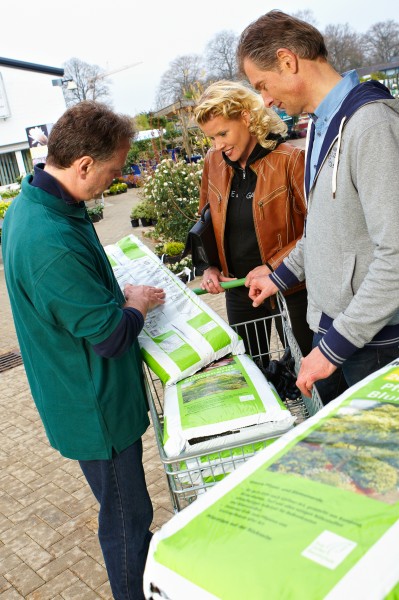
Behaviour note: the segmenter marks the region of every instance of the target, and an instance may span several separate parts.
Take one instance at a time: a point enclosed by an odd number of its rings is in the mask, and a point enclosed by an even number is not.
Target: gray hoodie
[[[319,346],[324,355],[335,365],[340,365],[356,350],[366,345],[385,346],[399,345],[399,100],[389,99],[389,95],[373,82],[372,87],[362,83],[351,91],[330,126],[322,150],[315,178],[308,194],[308,212],[305,233],[295,248],[271,277],[282,291],[305,279],[308,292],[308,322],[313,331],[325,334]]]

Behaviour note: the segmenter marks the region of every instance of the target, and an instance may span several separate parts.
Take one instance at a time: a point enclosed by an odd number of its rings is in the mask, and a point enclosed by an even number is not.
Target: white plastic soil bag
[[[253,435],[257,428],[252,426],[260,426],[258,434],[273,436],[286,431],[293,425],[295,419],[286,408],[274,388],[266,379],[251,357],[243,354],[222,359],[174,385],[166,387],[164,394],[164,434],[163,445],[167,457],[175,457],[185,450],[205,451],[215,447],[215,436],[228,433],[239,432],[241,436],[235,436],[237,443]],[[224,442],[231,443],[230,436],[224,435],[218,440],[221,446]]]
[[[143,329],[138,339],[143,359],[164,384],[170,385],[196,372],[206,365],[230,353],[234,354],[245,353],[244,343],[232,328],[163,264],[156,255],[134,236],[130,235],[115,244],[106,246],[105,251],[110,261],[119,284],[122,290],[127,283],[138,285],[150,285],[163,288],[166,294],[165,304],[155,308],[148,313]]]
[[[144,579],[146,597],[180,600],[241,600],[245,598],[271,600],[290,598],[297,600],[397,600],[399,596],[399,571],[398,550],[399,528],[399,359],[352,387],[313,416],[290,431],[260,452],[174,517],[155,534],[151,542]]]

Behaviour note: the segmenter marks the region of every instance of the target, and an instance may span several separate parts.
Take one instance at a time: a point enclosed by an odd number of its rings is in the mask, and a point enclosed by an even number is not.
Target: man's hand
[[[250,287],[252,280],[256,279],[260,277],[265,277],[271,273],[271,270],[265,265],[261,265],[249,271],[246,277],[245,284],[246,287]]]
[[[269,276],[263,276],[259,277],[255,277],[251,279],[250,283],[245,282],[246,287],[250,287],[249,296],[253,302],[253,306],[256,307],[260,306],[265,300],[267,298],[277,293],[279,289],[272,281]]]
[[[163,289],[144,285],[134,286],[136,285],[127,284],[124,289],[124,293],[126,301],[124,308],[130,307],[139,310],[145,319],[148,311],[159,305],[164,304],[165,300],[165,293]]]
[[[312,388],[314,383],[321,379],[325,379],[335,371],[337,367],[330,362],[321,352],[318,347],[315,347],[308,355],[301,360],[301,364],[296,383],[301,392],[306,396],[310,397]]]

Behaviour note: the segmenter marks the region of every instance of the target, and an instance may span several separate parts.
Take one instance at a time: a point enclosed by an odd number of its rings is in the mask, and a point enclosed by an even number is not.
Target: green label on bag
[[[242,364],[235,357],[225,359],[229,364],[196,374],[177,384],[180,420],[183,430],[242,418],[252,415],[262,414],[266,412],[264,405]]]
[[[153,340],[168,356],[179,368],[181,372],[195,364],[200,362],[201,358],[197,352],[178,334],[174,331],[168,331],[161,335],[153,338]]]
[[[147,255],[143,250],[139,248],[139,246],[132,241],[129,236],[127,236],[119,241],[117,244],[121,249],[127,258],[131,260],[137,259]]]
[[[171,376],[154,357],[150,354],[142,347],[140,349],[142,357],[144,361],[154,373],[156,373],[159,378],[163,384],[166,384],[169,380]]]
[[[235,458],[242,455],[254,454],[258,452],[266,447],[278,439],[279,438],[271,438],[266,440],[245,445],[241,447],[233,448],[229,450],[223,450],[201,457],[200,458],[200,462],[207,463],[212,460],[218,460],[221,458],[223,459],[231,457]]]
[[[223,599],[264,598],[271,600],[290,598],[297,600],[322,599],[345,577],[346,585],[353,585],[353,594],[346,597],[355,597],[356,581],[350,570],[399,518],[399,368],[394,368],[369,383],[348,397],[332,412],[252,473],[173,535],[160,541],[155,552],[155,559],[203,589]],[[394,589],[387,598],[393,599]]]
[[[209,344],[210,344],[214,351],[216,351],[221,348],[230,344],[231,340],[226,331],[220,326],[205,312],[202,312],[186,322],[200,333]]]

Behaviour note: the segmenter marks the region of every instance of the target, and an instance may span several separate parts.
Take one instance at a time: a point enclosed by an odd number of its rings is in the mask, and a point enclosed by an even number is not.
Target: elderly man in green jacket
[[[23,179],[21,192],[7,212],[3,230],[3,255],[6,279],[18,338],[30,388],[51,445],[66,457],[79,460],[83,472],[100,505],[99,520],[99,537],[114,597],[119,600],[143,598],[142,577],[151,534],[152,508],[143,473],[141,437],[149,424],[137,336],[143,326],[147,311],[164,302],[164,290],[147,286],[127,286],[122,293],[83,203],[101,192],[121,173],[134,132],[129,117],[117,115],[104,105],[93,102],[82,102],[67,110],[52,128],[48,142],[47,164],[35,166],[34,174]]]

